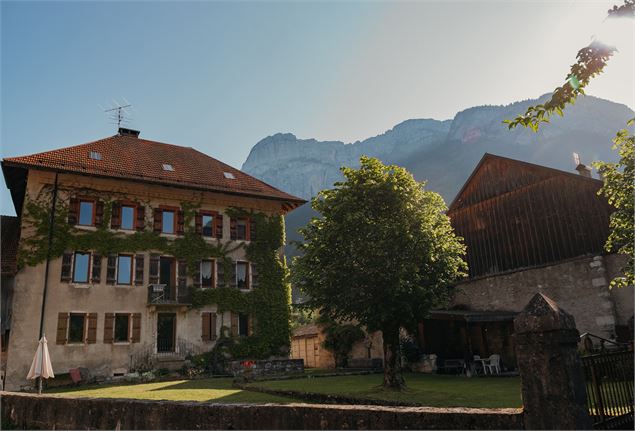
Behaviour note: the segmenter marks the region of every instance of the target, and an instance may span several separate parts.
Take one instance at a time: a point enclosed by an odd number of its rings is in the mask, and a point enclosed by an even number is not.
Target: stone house
[[[504,364],[510,368],[516,366],[512,334],[514,317],[537,292],[542,292],[574,316],[579,331],[608,339],[633,340],[633,286],[620,289],[609,289],[610,280],[619,274],[625,257],[604,252],[611,206],[598,193],[603,181],[591,178],[590,169],[583,165],[577,167],[580,175],[489,154],[485,154],[450,206],[447,213],[457,234],[465,239],[470,277],[458,284],[451,306],[446,310],[437,310],[419,325],[419,343],[425,352],[437,354],[442,358],[470,358],[475,354],[486,357],[492,354],[501,354]]]
[[[85,144],[22,157],[5,158],[1,164],[21,225],[21,237],[10,307],[12,318],[6,361],[7,390],[15,390],[27,384],[26,377],[41,331],[47,336],[52,363],[57,375],[79,367],[88,369],[91,376],[106,377],[129,372],[141,361],[166,361],[158,366],[180,366],[186,354],[210,350],[221,336],[233,337],[246,356],[285,354],[289,341],[288,312],[289,290],[283,256],[284,228],[283,215],[304,202],[194,149],[142,139],[137,131],[122,128],[117,135]],[[47,257],[48,226],[55,210],[51,251]],[[3,301],[6,288],[3,271]]]

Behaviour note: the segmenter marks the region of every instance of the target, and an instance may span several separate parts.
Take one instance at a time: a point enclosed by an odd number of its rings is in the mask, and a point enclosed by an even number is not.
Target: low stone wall
[[[2,392],[0,396],[3,423],[24,429],[244,429],[523,429],[522,411],[518,409],[482,409],[414,407],[334,406],[299,404],[280,405],[276,404],[251,405],[241,404],[210,404],[206,403],[109,399],[69,398]]]
[[[237,361],[233,361],[229,363],[227,369],[228,373],[234,376],[246,376],[255,377],[279,375],[300,374],[304,372],[304,361],[301,359],[279,359],[277,360],[257,360],[253,361],[249,360]]]

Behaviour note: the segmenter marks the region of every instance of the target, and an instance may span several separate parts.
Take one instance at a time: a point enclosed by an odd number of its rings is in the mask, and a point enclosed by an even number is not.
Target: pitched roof
[[[297,328],[293,331],[293,337],[300,337],[317,335],[320,331],[318,325],[314,324],[310,324],[302,326],[301,326]]]
[[[579,174],[565,171],[493,154],[485,153],[471,174],[448,207],[448,213],[480,200],[487,199],[536,182],[556,176],[563,176],[568,179],[574,181],[593,183],[599,186],[603,185],[601,180],[585,177]],[[486,190],[482,190],[476,195],[472,189],[478,187],[480,182],[487,182],[489,186]],[[495,175],[491,175],[487,170],[488,166],[496,164]],[[510,176],[514,176],[514,181],[508,181]],[[505,166],[504,170],[499,167]],[[518,174],[522,171],[522,176]]]
[[[58,171],[132,180],[256,197],[288,202],[291,209],[306,201],[275,188],[245,173],[190,147],[184,147],[142,139],[132,135],[120,134],[88,143],[25,156],[5,158],[2,165],[46,169]],[[174,170],[165,170],[163,164],[170,164]],[[91,157],[91,152],[98,153],[100,160]]]
[[[18,217],[2,215],[0,218],[0,233],[1,239],[0,244],[0,271],[2,275],[14,275],[17,271],[17,252],[20,233],[20,220]]]

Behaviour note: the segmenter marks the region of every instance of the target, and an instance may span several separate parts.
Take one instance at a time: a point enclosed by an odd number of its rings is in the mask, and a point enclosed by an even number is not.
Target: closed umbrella
[[[39,344],[30,369],[27,376],[27,379],[35,379],[39,377],[38,393],[41,393],[42,385],[42,378],[54,378],[53,368],[52,367],[49,354],[46,337],[43,335],[39,342]]]

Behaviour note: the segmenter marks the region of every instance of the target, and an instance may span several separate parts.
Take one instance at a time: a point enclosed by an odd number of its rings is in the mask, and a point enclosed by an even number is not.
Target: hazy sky
[[[114,134],[117,128],[100,109],[124,98],[134,105],[131,127],[141,129],[142,137],[196,148],[239,168],[256,142],[275,132],[291,132],[302,138],[355,141],[379,134],[408,118],[445,119],[472,105],[505,104],[547,93],[562,83],[578,49],[588,44],[602,28],[614,29],[619,52],[610,62],[605,73],[592,82],[588,93],[634,107],[635,37],[632,21],[619,25],[602,25],[608,8],[621,1],[570,1],[481,2],[233,2],[1,2],[1,157],[27,154],[86,142]],[[13,214],[9,195],[1,184],[2,213]]]

